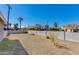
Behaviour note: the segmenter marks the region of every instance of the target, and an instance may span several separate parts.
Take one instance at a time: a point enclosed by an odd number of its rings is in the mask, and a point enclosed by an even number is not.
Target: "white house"
[[[6,37],[7,33],[4,29],[5,25],[6,23],[7,25],[7,22],[4,17],[2,13],[0,11],[0,41],[1,41]]]
[[[64,25],[64,30],[66,30],[68,32],[79,32],[79,25],[75,24],[69,24],[65,26]]]

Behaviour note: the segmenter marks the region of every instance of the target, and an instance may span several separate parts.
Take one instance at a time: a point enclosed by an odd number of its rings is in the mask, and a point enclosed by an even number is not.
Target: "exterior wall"
[[[71,32],[71,30],[69,29],[67,29],[67,32]]]
[[[6,24],[7,24],[7,22],[2,13],[0,11],[0,22]]]
[[[76,26],[68,26],[64,27],[64,30],[66,30],[66,32],[79,32],[79,28],[78,25],[74,25]]]
[[[7,23],[4,17],[0,11],[0,41],[1,41],[6,37],[7,33],[8,32],[4,31],[4,24],[6,24]]]
[[[4,37],[4,29],[2,28],[4,28],[3,24],[0,23],[0,42]]]
[[[79,32],[79,29],[67,29],[66,32]]]
[[[79,44],[79,32],[75,33],[76,32],[66,32],[66,36],[65,34],[66,39],[65,40],[76,42],[78,42]],[[47,31],[47,35],[50,36],[51,34],[54,35],[52,34],[56,35],[57,38],[63,40],[64,40],[64,32],[62,31]],[[35,31],[31,30],[31,32],[29,29],[28,33],[31,34],[33,33],[37,35],[45,36],[46,35],[46,31]]]

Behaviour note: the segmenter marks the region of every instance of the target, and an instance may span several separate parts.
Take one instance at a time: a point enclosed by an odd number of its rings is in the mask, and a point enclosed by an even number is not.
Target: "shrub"
[[[36,34],[33,33],[32,35],[34,36]]]
[[[58,31],[62,31],[62,29],[60,28],[51,28],[48,30]]]
[[[28,28],[24,27],[23,31],[24,29],[24,33],[28,33]]]
[[[56,46],[56,42],[57,36],[53,33],[54,34],[50,35],[50,39],[53,43],[55,47]]]
[[[49,36],[46,36],[46,39],[49,39]]]

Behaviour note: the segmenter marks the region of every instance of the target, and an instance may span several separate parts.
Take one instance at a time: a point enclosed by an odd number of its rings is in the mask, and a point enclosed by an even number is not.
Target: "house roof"
[[[1,11],[0,12],[0,21],[4,22],[3,23],[3,24],[7,24],[7,22],[3,15]]]
[[[64,28],[73,29],[77,29],[79,26],[79,25],[75,24],[69,24],[65,26],[64,27]]]

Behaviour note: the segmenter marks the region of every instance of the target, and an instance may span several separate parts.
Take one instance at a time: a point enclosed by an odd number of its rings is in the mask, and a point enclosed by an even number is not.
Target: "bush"
[[[60,28],[52,28],[48,29],[50,30],[53,31],[51,30],[56,31],[62,31],[62,29]]]
[[[46,36],[46,39],[50,39],[49,36]]]
[[[54,34],[50,35],[50,39],[53,43],[55,47],[56,46],[56,42],[57,36],[53,33]]]
[[[29,29],[25,27],[23,30],[24,30],[24,33],[28,33],[27,29],[28,30]]]

